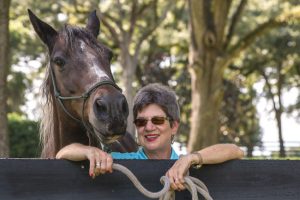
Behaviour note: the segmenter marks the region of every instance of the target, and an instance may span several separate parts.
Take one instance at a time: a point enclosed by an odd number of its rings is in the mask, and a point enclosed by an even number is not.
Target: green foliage
[[[220,133],[220,140],[226,142],[234,142],[249,147],[260,144],[261,134],[256,113],[255,102],[257,95],[253,90],[252,85],[260,81],[261,77],[257,71],[259,67],[269,70],[269,76],[276,83],[276,71],[275,67],[278,62],[284,62],[282,71],[286,78],[283,87],[287,90],[293,87],[299,87],[300,83],[299,56],[300,33],[299,22],[290,19],[288,27],[282,28],[276,28],[264,37],[252,44],[248,51],[241,56],[225,73],[223,106],[220,115],[221,124]],[[151,82],[160,82],[171,86],[176,91],[181,109],[181,124],[177,141],[184,142],[188,141],[190,110],[191,112],[191,90],[190,77],[188,71],[188,53],[189,49],[187,4],[185,0],[174,1],[175,5],[164,21],[148,39],[144,41],[140,51],[136,75],[138,79],[133,83],[136,88]],[[56,0],[50,1],[24,0],[22,1],[12,0],[10,14],[10,30],[11,64],[22,64],[23,69],[30,68],[29,61],[36,59],[45,66],[45,48],[35,33],[29,21],[26,8],[30,9],[40,17],[58,30],[63,22],[84,26],[87,14],[92,10],[98,9],[116,19],[121,19],[123,29],[128,33],[130,22],[130,13],[132,1],[126,0],[120,1],[124,13],[119,13],[118,1],[101,1],[97,0],[83,1],[60,1]],[[235,29],[236,33],[233,37],[229,48],[260,24],[289,10],[298,4],[298,0],[286,1],[275,0],[269,1],[263,1],[256,0],[249,1]],[[36,122],[26,120],[16,115],[10,115],[9,120],[11,151],[13,157],[34,157],[39,154],[38,141],[38,126]],[[25,103],[25,89],[32,90],[32,81],[39,77],[44,68],[40,67],[36,74],[26,74],[22,71],[11,71],[8,78],[9,96],[8,100],[9,112],[21,112],[19,107]],[[139,11],[144,13],[136,22],[139,28],[135,29],[132,40],[134,45],[145,29],[153,24],[162,11],[163,6],[169,1],[158,0],[156,6],[148,0],[137,1],[141,6]],[[116,55],[115,59],[120,53],[120,49],[113,41],[108,29],[102,23],[99,39],[111,48]],[[295,111],[300,112],[300,96],[298,103],[289,107],[290,112]],[[231,13],[240,1],[233,1]],[[110,23],[118,32],[118,24]],[[65,19],[58,19],[61,14],[65,15]],[[113,65],[118,65],[119,60],[114,60]],[[117,73],[116,80],[121,76]]]
[[[181,121],[178,133],[176,136],[176,141],[183,143],[187,142],[190,129],[190,109],[191,95],[190,76],[188,72],[188,29],[187,30],[188,14],[184,2],[185,1],[177,1],[176,4],[169,13],[167,17],[162,24],[158,27],[149,40],[145,41],[140,53],[139,65],[138,65],[136,73],[138,88],[147,84],[155,82],[159,82],[163,84],[168,85],[176,92],[181,112]]]
[[[235,143],[241,146],[247,147],[247,156],[252,158],[252,152],[255,146],[261,146],[262,143],[261,138],[261,131],[259,123],[259,119],[257,115],[257,111],[255,105],[255,101],[256,93],[254,89],[250,86],[246,87],[241,85],[242,81],[235,77],[235,81],[224,80],[224,97],[221,110],[220,117],[221,126],[220,129],[220,142],[224,143]]]
[[[21,113],[20,109],[20,105],[24,104],[24,96],[25,90],[27,86],[26,83],[27,79],[25,78],[25,74],[20,72],[12,72],[8,77],[8,96],[14,98],[8,98],[7,105],[8,103],[8,112],[16,112]]]
[[[264,86],[263,95],[269,99],[276,97],[281,93],[289,90],[293,88],[299,88],[300,84],[300,75],[299,71],[300,59],[300,30],[299,32],[300,25],[292,25],[274,30],[264,36],[251,47],[243,57],[242,64],[238,64],[241,74],[247,78],[256,79],[255,82],[268,78],[271,88],[268,88],[266,84]],[[287,108],[280,108],[283,112],[287,111],[291,113],[296,110],[299,103],[295,102],[295,104],[291,105]],[[262,78],[264,74],[266,78]]]
[[[39,157],[40,151],[39,141],[38,130],[38,123],[34,121],[28,120],[23,117],[19,115],[14,113],[15,114],[10,114],[8,117],[9,122],[8,125],[10,141],[10,157],[22,158],[26,158]]]

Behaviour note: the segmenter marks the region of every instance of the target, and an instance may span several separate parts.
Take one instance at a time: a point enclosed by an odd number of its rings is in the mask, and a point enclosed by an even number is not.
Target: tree
[[[121,79],[125,89],[124,93],[128,102],[130,113],[128,119],[129,122],[133,122],[133,117],[132,113],[134,90],[133,83],[136,79],[135,76],[140,52],[143,42],[147,40],[153,33],[166,17],[168,12],[175,3],[172,1],[161,1],[157,0],[149,1],[143,1],[134,0],[130,1],[123,1],[122,3],[119,1],[111,1],[109,5],[106,6],[102,4],[98,7],[106,7],[110,9],[108,10],[101,9],[100,16],[102,22],[109,32],[110,33],[106,37],[111,39],[115,46],[119,47],[119,61],[122,68],[122,79]],[[127,130],[131,133],[134,133],[134,128],[133,124],[128,122],[128,126]]]
[[[9,139],[8,135],[7,116],[7,102],[6,104],[7,96],[7,91],[6,93],[7,87],[7,77],[9,66],[9,42],[8,44],[9,38],[9,14],[10,0],[3,0],[1,1],[0,2],[0,47],[1,45],[0,52],[0,123],[0,157],[8,157],[9,153]]]
[[[36,90],[38,89],[33,87],[33,82],[41,78],[41,73],[45,69],[42,67],[36,69],[32,63],[36,63],[40,62],[41,66],[45,66],[45,56],[43,53],[45,50],[40,40],[36,37],[28,17],[27,10],[23,8],[26,7],[36,10],[38,12],[43,11],[43,15],[47,15],[47,19],[54,20],[52,14],[58,12],[51,9],[50,3],[30,0],[18,1],[12,0],[10,6],[15,9],[10,9],[10,25],[9,36],[10,52],[11,56],[9,57],[11,66],[8,71],[7,86],[7,113],[16,112],[22,115],[27,115],[28,113],[20,106],[24,106],[28,98],[26,95],[30,91]],[[51,6],[55,7],[55,3],[51,2]]]
[[[40,59],[44,51],[43,47],[39,39],[35,37],[34,32],[29,20],[26,8],[27,7],[37,10],[47,16],[47,20],[52,20],[56,18],[56,14],[52,15],[56,11],[54,8],[60,8],[55,3],[30,0],[18,1],[3,1],[1,0],[0,33],[1,43],[0,52],[0,77],[0,103],[1,112],[0,121],[0,131],[1,135],[0,140],[0,145],[2,149],[3,144],[7,145],[7,152],[9,151],[9,156],[20,157],[36,157],[38,152],[38,128],[37,123],[29,120],[15,120],[15,118],[9,118],[7,123],[7,115],[12,112],[14,112],[27,117],[27,112],[20,109],[26,99],[25,90],[33,90],[31,83],[40,73],[45,68],[41,68],[33,73],[24,73],[23,68],[29,69],[30,61],[37,59],[42,62],[45,59]],[[8,18],[8,11],[7,14],[7,18],[3,17],[2,11],[5,7],[7,2],[9,2],[11,8],[9,14],[9,38],[3,39],[2,38],[7,35],[2,32],[5,25],[4,20]],[[1,138],[4,132],[8,135],[6,140]],[[8,152],[4,155],[2,154],[2,150],[1,150],[0,157],[8,156]],[[15,71],[14,66],[19,66],[20,71]],[[6,54],[3,60],[2,58],[3,49]],[[3,71],[2,65],[6,67],[5,74]],[[5,88],[5,95],[1,93]],[[4,105],[6,111],[2,112]],[[6,44],[10,46],[8,51]],[[7,64],[3,65],[4,60]],[[1,84],[5,83],[5,87]],[[5,45],[1,42],[6,42]]]
[[[222,82],[225,70],[228,69],[229,64],[236,58],[260,36],[272,28],[285,25],[290,19],[299,18],[299,7],[290,8],[286,10],[280,9],[270,15],[269,19],[257,25],[251,30],[243,35],[234,35],[236,28],[242,17],[242,11],[246,8],[247,0],[242,0],[238,2],[218,0],[211,1],[199,0],[189,0],[190,26],[190,40],[189,63],[189,71],[191,76],[192,92],[192,107],[191,128],[190,137],[188,145],[188,150],[193,151],[218,142],[218,132],[219,126],[218,115],[223,97]],[[257,15],[257,7],[263,2],[259,1],[256,6],[256,12],[252,15]]]
[[[256,72],[259,76],[258,81],[261,77],[264,83],[264,96],[271,101],[277,127],[278,131],[278,138],[280,150],[279,155],[281,158],[286,156],[284,141],[283,139],[282,116],[288,109],[284,106],[282,97],[284,93],[292,88],[299,88],[299,77],[298,73],[300,61],[299,56],[299,45],[300,41],[299,37],[300,33],[298,32],[299,26],[283,27],[275,31],[272,31],[255,44],[255,47],[249,49],[243,63],[248,68],[240,71],[243,73],[249,75]],[[257,58],[254,60],[248,57],[253,57]]]
[[[253,81],[257,81],[255,79],[251,78],[246,79],[240,72],[234,74],[230,76],[230,80],[223,80],[224,90],[224,95],[221,108],[220,117],[220,142],[231,143],[235,143],[239,145],[247,148],[247,157],[253,157],[253,151],[255,146],[261,146],[261,130],[259,124],[259,119],[257,114],[255,101],[257,96],[255,91],[253,87]]]
[[[9,119],[8,125],[10,140],[10,157],[21,158],[26,158],[39,157],[41,151],[41,147],[39,141],[39,137],[38,132],[39,126],[38,122],[32,121],[27,119],[23,116],[21,116],[15,113],[12,113],[8,115],[8,119]]]

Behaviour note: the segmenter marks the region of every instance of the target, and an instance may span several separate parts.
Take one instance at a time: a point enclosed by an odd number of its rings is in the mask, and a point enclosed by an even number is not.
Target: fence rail
[[[135,200],[148,199],[137,191],[127,177],[119,172],[99,176],[95,179],[91,179],[88,175],[88,162],[73,162],[62,160],[20,159],[0,159],[0,199],[11,200],[25,199],[28,200],[53,200],[73,200],[128,199]],[[191,168],[191,175],[201,179],[207,186],[213,199],[247,200],[270,199],[274,200],[289,199],[300,199],[300,161],[260,160],[239,160],[237,161],[232,161],[217,165],[208,165],[204,166],[198,170]],[[149,160],[116,160],[115,162],[123,165],[129,168],[135,174],[145,187],[152,191],[157,191],[162,188],[159,179],[173,163],[173,161]],[[191,199],[189,192],[185,191],[176,193],[176,199]]]

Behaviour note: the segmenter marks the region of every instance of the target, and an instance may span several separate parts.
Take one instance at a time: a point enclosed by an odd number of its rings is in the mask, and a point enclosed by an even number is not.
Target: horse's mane
[[[49,67],[47,67],[46,75],[43,83],[41,87],[42,93],[42,106],[41,104],[42,111],[40,127],[40,140],[42,148],[41,156],[43,157],[47,157],[54,153],[55,148],[54,143],[55,126],[57,121],[57,114],[53,104],[54,100],[54,96],[51,95],[51,85],[49,73]]]

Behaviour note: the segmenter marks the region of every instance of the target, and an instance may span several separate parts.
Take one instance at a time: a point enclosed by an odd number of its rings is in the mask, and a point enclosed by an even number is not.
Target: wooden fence
[[[88,175],[88,162],[73,162],[62,160],[22,159],[0,159],[0,200],[7,200],[81,200],[120,199],[124,200],[128,199],[133,200],[147,199],[136,189],[126,176],[119,172],[99,176],[95,179],[91,179]],[[251,200],[265,199],[275,200],[300,199],[300,161],[290,161],[268,160],[261,161],[255,160],[236,160],[217,165],[211,165],[203,166],[200,170],[191,169],[191,175],[201,179],[207,186],[213,199],[228,200]],[[138,178],[145,187],[154,192],[160,190],[162,186],[159,181],[160,178],[174,162],[172,161],[150,160],[118,160],[114,162],[124,165],[129,168]],[[176,192],[176,199],[192,199],[188,191]]]

